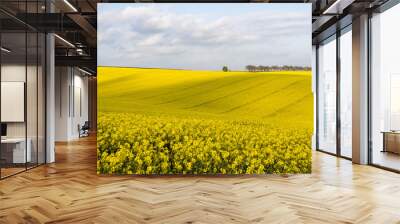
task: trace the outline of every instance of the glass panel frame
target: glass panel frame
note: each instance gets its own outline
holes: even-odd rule
[[[7,96],[3,94],[13,94],[15,96],[15,101],[3,102],[0,106],[2,127],[4,125],[6,131],[3,132],[0,147],[2,154],[1,178],[11,176],[26,170],[30,155],[29,145],[27,143],[27,127],[26,104],[27,78],[27,69],[26,65],[27,57],[27,45],[26,32],[8,32],[1,34],[1,41],[2,47],[6,46],[7,51],[2,51],[1,64],[1,78],[0,78],[1,99],[4,100]],[[11,116],[16,113],[10,109],[11,104],[19,104],[18,108],[24,110],[22,114]],[[7,117],[2,116],[7,114]]]
[[[400,70],[398,66],[397,54],[400,50],[400,45],[398,41],[400,34],[392,27],[396,27],[396,23],[400,18],[400,4],[397,4],[380,11],[369,18],[370,26],[370,30],[369,34],[371,39],[370,46],[370,65],[369,92],[369,140],[372,144],[369,144],[369,164],[400,173],[400,119],[398,119],[398,106],[395,102],[399,103],[400,95]]]
[[[320,42],[317,48],[316,60],[317,66],[317,90],[316,105],[317,109],[316,114],[316,147],[317,151],[324,152],[342,158],[352,160],[352,125],[352,103],[351,99],[352,95],[352,56],[351,52],[352,44],[352,23],[338,31],[333,35],[326,39]],[[344,42],[342,47],[342,40]]]
[[[337,56],[336,35],[333,35],[318,46],[317,52],[318,79],[317,83],[318,87],[317,97],[318,105],[318,112],[317,114],[318,118],[317,127],[318,145],[317,149],[332,154],[336,154],[337,146],[337,124],[336,122],[337,118],[336,111],[337,91],[336,77],[337,79],[336,58]]]
[[[339,109],[340,113],[340,156],[345,157],[351,159],[352,157],[352,92],[352,26],[350,25],[343,29],[340,33],[339,60],[340,64],[339,68],[340,72],[340,92],[339,90],[340,105]]]
[[[39,31],[32,27],[16,21],[12,29],[2,29],[2,22],[0,19],[0,46],[7,50],[1,50],[0,59],[0,82],[15,82],[19,81],[24,82],[23,93],[23,122],[6,121],[2,124],[7,123],[7,135],[3,137],[0,146],[0,180],[46,163],[46,42],[47,42],[45,33]],[[38,6],[45,4],[44,0],[29,2],[29,10],[25,2],[19,2],[19,7],[20,13],[43,13],[43,8]],[[7,166],[16,164],[16,160],[18,162],[19,170],[5,170]],[[8,17],[12,22],[13,18],[2,14],[3,17]],[[11,154],[3,153],[7,149]],[[5,109],[0,105],[0,111]],[[7,155],[7,162],[3,159]],[[9,48],[5,47],[8,42]],[[23,139],[23,141],[17,140],[15,139]],[[18,159],[15,155],[19,155]],[[0,124],[2,120],[0,117]],[[0,90],[2,90],[2,84]]]

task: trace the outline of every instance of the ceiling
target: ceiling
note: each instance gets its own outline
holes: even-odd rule
[[[20,0],[1,0],[0,5],[0,21],[3,32],[17,32],[23,30],[27,27],[41,32],[55,32],[60,38],[56,37],[56,65],[62,65],[79,66],[95,73],[96,69],[97,48],[96,44],[97,34],[97,3],[114,3],[155,2],[159,3],[168,2],[249,2],[263,3],[265,2],[272,3],[312,3],[313,42],[315,43],[336,30],[331,27],[336,25],[339,20],[346,21],[346,17],[351,24],[351,17],[367,10],[372,9],[386,2],[388,0],[194,0],[190,1],[174,0],[68,0],[46,0],[37,0],[32,1]],[[343,27],[347,22],[342,22]]]

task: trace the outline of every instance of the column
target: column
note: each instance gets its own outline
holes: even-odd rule
[[[353,19],[352,30],[353,30],[352,39],[352,71],[353,75],[352,80],[352,158],[353,162],[359,164],[368,164],[368,15],[365,14]]]

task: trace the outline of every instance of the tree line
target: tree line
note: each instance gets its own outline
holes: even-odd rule
[[[302,71],[311,70],[311,67],[304,66],[292,66],[288,65],[278,66],[275,65],[271,66],[267,66],[257,65],[259,66],[253,65],[247,65],[246,68],[249,72],[257,72],[264,71],[262,72],[269,71]]]

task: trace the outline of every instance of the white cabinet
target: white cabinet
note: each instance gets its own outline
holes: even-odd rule
[[[20,163],[31,162],[32,160],[32,152],[31,154],[32,143],[31,139],[28,138],[26,142],[25,143],[25,138],[8,138],[6,139],[2,139],[1,142],[2,145],[7,145],[7,147],[11,147],[12,149],[12,163],[18,164]],[[27,143],[26,152],[25,149],[25,144]]]

